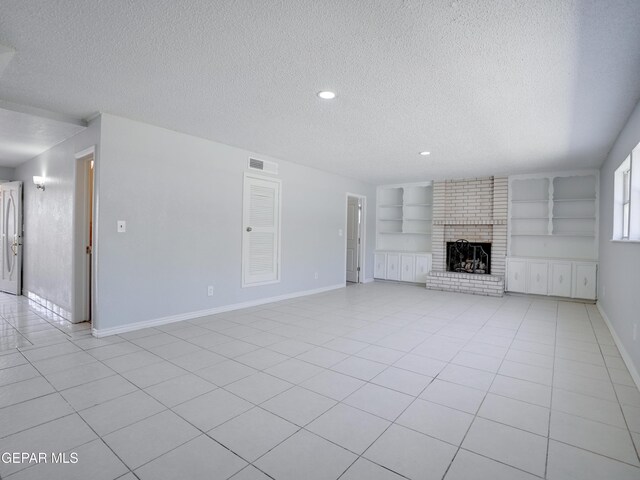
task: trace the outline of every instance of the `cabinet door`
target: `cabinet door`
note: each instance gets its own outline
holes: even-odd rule
[[[572,269],[572,264],[569,262],[550,262],[549,267],[550,270],[549,275],[549,294],[556,296],[571,297]]]
[[[387,254],[387,262],[386,275],[386,279],[393,280],[400,280],[400,275],[399,268],[400,270],[399,259],[399,254]]]
[[[382,253],[376,253],[374,259],[374,278],[382,279],[386,279],[386,254]]]
[[[574,281],[573,296],[577,298],[588,299],[596,299],[596,271],[597,267],[595,263],[574,263]]]
[[[522,260],[514,260],[508,259],[508,265],[507,288],[508,291],[515,292],[526,293],[526,261]]]
[[[544,261],[530,261],[528,264],[528,284],[527,293],[543,295],[548,295],[548,262]]]
[[[415,255],[401,254],[401,281],[414,282],[415,280]]]
[[[427,276],[431,268],[430,256],[426,255],[415,255],[415,281],[421,283],[426,283]]]

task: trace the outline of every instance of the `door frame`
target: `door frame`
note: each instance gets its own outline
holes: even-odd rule
[[[243,172],[243,183],[241,223],[242,227],[241,234],[241,284],[242,288],[247,288],[280,283],[282,276],[282,180],[271,176],[257,174],[252,172]],[[247,180],[252,178],[263,181],[270,181],[278,184],[278,217],[277,234],[278,238],[277,253],[277,279],[259,282],[247,283],[245,274],[248,263],[248,246],[245,231],[246,226],[245,210],[249,205],[245,205],[247,192],[246,190]]]
[[[16,281],[15,294],[12,288],[8,291],[2,290],[1,292],[12,295],[21,296],[23,292],[23,267],[24,245],[24,182],[19,180],[3,182],[3,184],[16,184],[18,191],[18,199],[13,201],[17,217],[15,228],[18,233],[19,243],[16,245],[19,252],[13,256],[17,257],[14,265]],[[7,250],[10,248],[9,243],[9,237],[5,231],[5,235],[0,246],[0,254],[5,258],[1,261],[3,270],[5,268],[4,263],[6,260]],[[0,220],[3,224],[2,231],[6,223],[5,215],[7,210],[4,201],[1,205],[3,209],[0,215]],[[19,204],[16,206],[16,200]]]
[[[97,278],[97,226],[98,198],[97,177],[98,167],[96,146],[94,145],[74,154],[76,171],[74,234],[73,272],[74,278],[72,323],[78,323],[90,320],[93,328],[96,328],[97,290],[96,286]],[[94,161],[93,178],[92,212],[88,210],[90,195],[88,187],[89,161]],[[92,215],[93,220],[92,231],[92,253],[89,260],[86,250],[88,242],[89,220]]]
[[[360,237],[361,241],[358,250],[358,264],[360,267],[360,273],[358,276],[358,283],[365,283],[366,274],[365,265],[366,237],[366,203],[367,197],[364,195],[347,192],[345,196],[345,227],[343,231],[344,233],[344,246],[343,250],[344,256],[344,266],[343,270],[344,278],[344,284],[347,285],[347,276],[346,272],[347,266],[347,242],[349,197],[353,197],[358,198],[361,202],[362,207],[360,227]]]

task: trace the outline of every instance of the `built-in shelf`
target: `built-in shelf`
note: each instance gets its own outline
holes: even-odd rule
[[[571,173],[520,175],[510,177],[508,239],[508,256],[550,258],[563,259],[577,256],[597,260],[598,220],[598,171],[593,171]]]
[[[431,236],[433,193],[431,182],[384,186],[377,187],[377,217],[379,221],[376,239],[376,249],[381,251],[412,252],[431,252]]]
[[[551,236],[551,234],[547,233],[512,233],[511,236],[529,237],[536,236]]]
[[[569,202],[593,202],[597,199],[595,198],[566,198],[562,199],[558,198],[554,198],[554,203]]]
[[[560,232],[558,233],[553,233],[552,236],[577,237],[591,237],[595,236],[591,233],[570,232]]]

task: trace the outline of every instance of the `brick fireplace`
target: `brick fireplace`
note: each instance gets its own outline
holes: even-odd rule
[[[460,292],[494,296],[502,296],[504,292],[505,263],[507,243],[507,203],[508,181],[507,177],[487,177],[483,178],[434,182],[433,193],[432,269],[427,278],[426,286],[430,289]],[[447,271],[447,243],[465,240],[473,244],[490,244],[490,258],[489,275],[482,269],[478,269],[479,273],[468,273],[461,271]]]

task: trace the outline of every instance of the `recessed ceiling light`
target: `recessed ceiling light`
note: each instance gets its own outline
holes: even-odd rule
[[[431,152],[427,151],[421,151],[420,154],[422,156],[426,156],[430,155]]]
[[[330,100],[335,98],[336,96],[336,94],[334,92],[330,91],[321,91],[317,93],[317,95],[318,97],[325,100]]]

